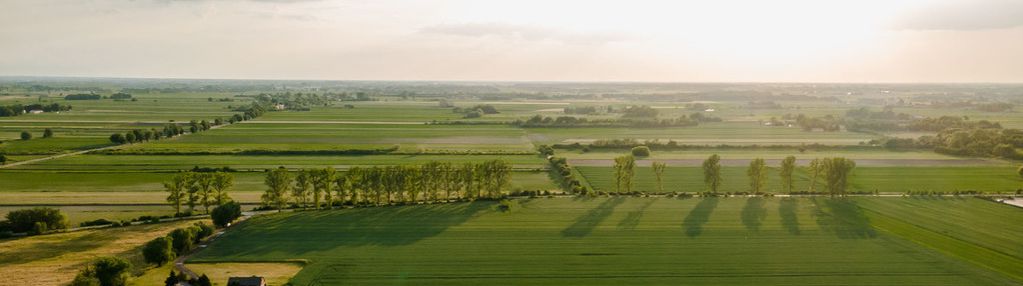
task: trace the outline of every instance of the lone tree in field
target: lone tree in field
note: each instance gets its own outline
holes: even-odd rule
[[[658,191],[659,192],[663,193],[664,192],[663,185],[663,173],[666,167],[666,164],[662,162],[653,162],[651,166],[655,175]]]
[[[756,158],[751,161],[748,168],[747,173],[749,177],[750,181],[751,192],[755,195],[762,191],[764,185],[765,185],[767,178],[765,161],[761,158]]]
[[[22,131],[20,135],[21,140],[31,140],[33,136],[32,135],[32,134],[27,131]]]
[[[635,159],[632,155],[626,155],[615,158],[615,166],[614,164],[617,192],[625,192],[627,193],[632,191],[632,179],[634,175]]]
[[[5,154],[0,153],[0,165],[5,165],[7,161],[7,158]]]
[[[43,134],[43,138],[52,138],[54,135],[53,131],[49,128],[45,128]]]
[[[827,183],[826,186],[830,195],[833,196],[838,195],[845,196],[848,183],[848,177],[855,165],[855,161],[840,157],[836,157],[834,158],[824,158],[822,161],[822,165]]]
[[[814,193],[818,177],[819,177],[823,170],[823,166],[822,160],[814,158],[816,159],[811,160],[808,166],[808,172],[811,176],[810,181],[810,187],[809,192]]]
[[[791,194],[793,187],[793,175],[795,167],[796,158],[793,156],[788,156],[783,159],[781,163],[779,172],[781,181],[782,189],[786,192]]]
[[[267,171],[267,175],[265,179],[265,183],[268,187],[268,188],[261,197],[262,201],[265,205],[273,205],[280,211],[286,202],[287,194],[292,182],[292,178],[288,170],[282,166],[275,169]]]
[[[721,172],[720,158],[718,154],[714,154],[704,161],[702,165],[704,176],[704,181],[710,191],[716,193],[720,185],[722,180],[720,172]]]

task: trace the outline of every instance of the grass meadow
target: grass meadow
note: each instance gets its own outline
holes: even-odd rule
[[[665,198],[524,199],[512,212],[498,212],[492,202],[289,213],[259,217],[243,223],[192,259],[189,263],[260,262],[305,260],[310,263],[292,279],[293,285],[384,284],[447,285],[512,284],[545,285],[585,284],[590,285],[655,284],[717,285],[728,284],[786,285],[798,284],[831,285],[897,284],[902,285],[1014,285],[1023,282],[1019,266],[1023,257],[1015,246],[1001,244],[1023,234],[1023,227],[1008,222],[1023,220],[1023,213],[1004,205],[973,199],[924,200],[901,198],[812,199],[746,198],[671,199]],[[948,208],[958,213],[979,212],[945,221],[922,220],[915,210],[933,212]],[[999,261],[960,256],[976,249],[1004,253]],[[929,231],[934,237],[921,242],[908,231]],[[989,222],[988,215],[999,215],[1005,223]],[[944,240],[960,240],[960,245],[942,245]]]

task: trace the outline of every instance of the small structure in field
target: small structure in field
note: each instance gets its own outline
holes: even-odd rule
[[[45,111],[41,110],[35,109],[36,110],[31,110],[27,113],[32,114],[40,114],[44,112]]]
[[[255,276],[249,277],[229,277],[227,284],[229,286],[267,286],[266,281],[263,277]]]

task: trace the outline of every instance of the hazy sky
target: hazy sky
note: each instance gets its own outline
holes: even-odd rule
[[[496,1],[474,0],[416,1],[334,0],[278,1],[67,0],[1,0],[0,5],[0,75],[303,79],[634,81],[817,81],[840,82],[1023,82],[1023,0],[878,0],[834,1],[823,0],[609,1]]]

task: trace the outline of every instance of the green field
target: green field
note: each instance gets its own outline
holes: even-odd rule
[[[656,284],[714,285],[732,284],[783,285],[803,284],[822,285],[1017,285],[1023,281],[1019,265],[1023,257],[1015,246],[1000,245],[1023,234],[1023,226],[1011,223],[1023,219],[1023,213],[1006,206],[974,199],[920,200],[896,198],[818,199],[711,198],[707,199],[627,198],[563,199],[522,200],[520,208],[509,213],[496,212],[494,203],[487,202],[288,213],[258,217],[237,227],[189,262],[266,262],[305,259],[311,263],[292,279],[294,285],[385,284],[446,285],[514,284],[545,285],[583,284],[590,285]],[[954,239],[971,248],[1004,253],[1002,260],[976,260],[951,254],[961,250],[904,236],[907,230],[892,225],[909,225],[936,233],[934,239]],[[903,215],[917,210],[932,212],[936,209],[951,209],[958,213],[979,213],[942,221],[920,221],[919,215]],[[997,215],[1006,223],[989,222],[989,215]],[[878,214],[892,220],[875,224]]]
[[[857,167],[850,178],[849,191],[874,192],[888,192],[927,191],[950,192],[972,190],[984,192],[1012,192],[1023,187],[1023,181],[1012,167],[970,166],[966,167]],[[668,167],[665,171],[663,184],[666,192],[702,192],[707,190],[703,180],[702,167]],[[615,191],[614,171],[612,167],[597,167],[585,166],[576,168],[590,184],[593,189],[600,191]],[[749,192],[749,181],[746,175],[746,167],[732,167],[724,166],[722,170],[723,183],[719,189],[720,192]],[[635,191],[647,192],[656,191],[656,179],[650,167],[638,167],[633,187]],[[810,178],[804,168],[797,168],[794,177],[794,190],[805,191],[809,189]],[[768,170],[768,177],[765,190],[769,192],[782,192],[776,166]],[[818,179],[817,191],[822,191],[823,179]]]

